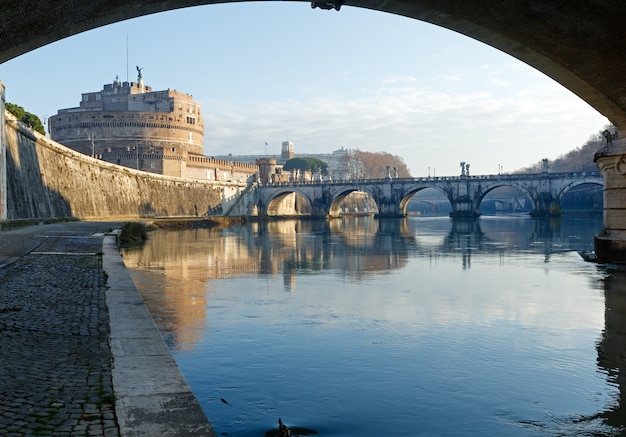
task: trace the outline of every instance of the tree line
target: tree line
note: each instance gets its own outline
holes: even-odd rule
[[[389,171],[392,177],[407,178],[412,176],[402,157],[385,152],[367,152],[356,149],[348,151],[343,160],[342,167],[347,169],[346,179],[381,179],[386,177]],[[320,159],[312,157],[299,157],[288,160],[283,167],[283,170],[290,171],[294,170],[307,171],[324,175],[328,175],[329,171],[328,164]]]
[[[606,125],[602,130],[592,134],[584,144],[564,154],[549,162],[549,170],[556,173],[563,172],[597,172],[598,168],[595,164],[593,159],[596,152],[606,145],[607,140],[603,133],[608,131],[612,134],[618,133],[617,127],[610,125]],[[543,168],[543,162],[541,160],[536,163],[518,170],[513,173],[532,173],[541,172]]]

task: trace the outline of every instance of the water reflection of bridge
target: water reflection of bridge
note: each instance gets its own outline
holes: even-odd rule
[[[552,220],[517,216],[474,219],[421,218],[375,219],[371,217],[357,217],[333,220],[295,220],[265,221],[221,229],[159,230],[143,248],[123,249],[124,261],[136,282],[153,284],[149,288],[163,288],[164,293],[142,295],[154,318],[168,328],[165,337],[168,342],[184,348],[196,343],[206,324],[206,308],[214,280],[242,276],[282,275],[285,290],[292,292],[297,290],[296,278],[299,272],[334,271],[338,276],[360,280],[407,267],[410,258],[416,255],[427,257],[433,262],[443,259],[458,259],[461,269],[471,269],[473,255],[496,258],[498,263],[505,263],[508,252],[523,250],[543,254],[548,262],[553,253],[572,249],[588,250],[592,248],[593,236],[601,222],[599,215],[594,220],[578,219],[573,232],[568,218]]]
[[[302,182],[259,185],[256,190],[249,193],[255,199],[247,204],[254,204],[255,211],[248,212],[260,216],[276,216],[287,215],[285,205],[286,200],[295,210],[293,215],[297,215],[297,202],[304,203],[307,214],[316,217],[337,217],[341,215],[340,205],[351,193],[360,192],[366,193],[376,204],[379,217],[402,217],[406,215],[406,207],[412,196],[422,190],[430,188],[440,191],[448,198],[452,207],[451,217],[476,217],[480,215],[480,205],[485,196],[496,188],[505,187],[513,187],[520,191],[530,200],[532,207],[531,215],[540,216],[547,216],[567,193],[576,187],[585,184],[603,185],[603,181],[599,173],[543,173],[481,176],[437,177],[409,178],[404,179],[387,177],[383,179],[365,180]]]
[[[141,268],[140,280],[150,281],[147,276],[154,275],[154,285],[174,290],[159,298],[156,292],[144,297],[154,316],[169,331],[164,334],[178,348],[192,347],[207,323],[206,307],[210,306],[211,290],[218,285],[211,280],[227,278],[234,274],[261,278],[265,275],[283,275],[285,290],[296,291],[295,274],[298,270],[310,273],[322,269],[335,269],[338,275],[347,274],[359,279],[383,270],[403,269],[409,266],[408,255],[417,252],[428,256],[435,262],[442,257],[459,259],[459,269],[472,268],[472,256],[478,254],[477,262],[507,263],[507,253],[527,252],[545,254],[545,262],[550,262],[552,254],[573,248],[584,249],[591,245],[592,237],[601,219],[597,216],[591,220],[587,217],[552,220],[515,217],[483,218],[476,220],[452,220],[437,218],[378,220],[363,217],[354,219],[269,222],[224,229],[171,231],[161,230],[143,250],[126,250],[124,254],[125,264]],[[619,428],[626,420],[623,401],[626,391],[626,360],[623,355],[626,340],[626,272],[617,268],[605,268],[604,280],[591,287],[604,291],[605,307],[605,328],[599,336],[597,366],[609,382],[619,388],[619,398],[613,400],[603,411],[576,420],[582,422],[600,420]],[[337,264],[342,254],[359,255],[359,259]],[[166,303],[151,304],[151,299],[166,299]],[[165,309],[154,313],[160,307]]]
[[[188,303],[194,302],[204,308],[205,289],[210,287],[210,281],[234,276],[283,275],[285,288],[292,291],[296,289],[295,278],[298,271],[332,270],[347,277],[362,279],[388,271],[405,268],[410,257],[416,254],[426,256],[434,260],[445,258],[459,258],[463,268],[470,268],[472,255],[477,253],[502,257],[511,250],[543,254],[548,261],[552,253],[575,249],[588,250],[592,248],[593,237],[602,219],[597,215],[594,220],[577,219],[575,232],[571,231],[570,219],[528,219],[513,217],[450,220],[445,218],[391,219],[378,220],[370,217],[330,220],[293,220],[267,221],[223,229],[158,230],[158,237],[151,238],[142,250],[126,249],[123,253],[127,266],[151,270],[164,282],[181,283],[176,295],[171,297],[173,305],[189,305],[184,314],[203,316],[204,310]]]

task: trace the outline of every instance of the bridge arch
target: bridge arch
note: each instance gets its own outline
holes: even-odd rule
[[[376,211],[370,212],[373,214],[377,213],[379,206],[374,195],[372,191],[366,188],[358,187],[357,186],[348,189],[344,189],[331,193],[331,198],[327,213],[327,217],[336,218],[342,215],[341,204],[345,201],[348,196],[355,193],[362,192],[368,195],[371,200],[376,204]]]
[[[452,205],[452,202],[448,195],[440,187],[436,186],[432,186],[424,185],[425,186],[420,186],[408,189],[402,198],[399,204],[399,210],[402,215],[407,215],[407,207],[412,198],[418,193],[426,189],[433,189],[439,192],[445,196]]]
[[[581,183],[571,187],[568,191],[563,191],[559,198],[559,207],[564,211],[572,210],[590,212],[599,212],[603,211],[605,202],[604,197],[604,189],[603,185],[596,182],[589,182],[585,183]]]
[[[500,188],[511,187],[516,189],[522,193],[527,199],[531,201],[533,210],[537,209],[536,208],[535,201],[536,195],[535,195],[529,191],[527,186],[521,183],[513,181],[502,181],[489,185],[477,200],[476,208],[479,210],[480,206],[487,195],[496,189]]]
[[[270,217],[283,216],[300,216],[311,215],[313,207],[311,199],[304,193],[294,188],[282,190],[273,193],[261,206],[265,211],[265,215]]]
[[[622,24],[626,19],[626,13],[621,0],[610,0],[594,3],[594,13],[590,15],[588,1],[578,0],[547,5],[540,5],[534,2],[503,2],[499,0],[484,0],[478,8],[474,2],[444,2],[436,0],[341,0],[342,5],[358,7],[400,15],[427,22],[455,31],[492,46],[523,61],[557,81],[609,118],[620,130],[626,130],[626,91],[623,74],[626,64],[626,57],[617,55],[626,52],[626,39]],[[129,2],[124,0],[42,0],[26,14],[6,1],[0,8],[4,29],[0,36],[0,63],[60,39],[109,24],[145,15],[193,6],[246,1],[252,0],[164,0],[156,2]]]
[[[584,185],[594,185],[603,186],[602,182],[598,180],[574,180],[568,184],[563,187],[559,192],[557,197],[559,201],[564,198],[568,193],[577,187]]]
[[[626,132],[626,78],[623,73],[626,69],[626,10],[623,6],[623,0],[605,0],[591,4],[586,0],[573,0],[566,2],[517,2],[497,0],[482,0],[478,3],[435,0],[341,0],[341,4],[391,13],[427,22],[461,33],[498,49],[525,62],[553,79],[577,95],[609,119],[622,132]],[[23,7],[15,7],[14,2],[1,2],[0,13],[3,30],[0,34],[0,63],[60,39],[102,26],[144,15],[192,6],[253,0],[164,0],[149,2],[114,0],[39,0],[31,5],[26,14]],[[598,259],[626,263],[626,219],[622,211],[626,208],[626,179],[624,169],[626,158],[626,141],[622,139],[615,141],[607,139],[607,147],[595,155],[596,162],[609,189],[605,189],[604,223],[605,229],[596,237],[595,246]]]

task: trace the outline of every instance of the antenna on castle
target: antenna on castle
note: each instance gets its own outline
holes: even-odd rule
[[[126,63],[127,77],[127,81],[125,82],[129,82],[129,50],[128,37],[128,33],[126,36]]]

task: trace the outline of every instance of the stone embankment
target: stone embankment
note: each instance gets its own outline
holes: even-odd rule
[[[7,122],[3,127],[6,138],[2,145],[6,147],[6,161],[1,160],[0,177],[7,179],[0,182],[0,220],[17,220],[58,218],[109,219],[167,217],[196,217],[222,210],[222,200],[235,198],[246,184],[170,177],[149,173],[115,165],[81,154],[59,144],[25,126],[9,113],[5,112]]]
[[[21,228],[0,233],[0,334],[2,341],[0,352],[0,436],[16,437],[36,435],[75,436],[216,436],[212,428],[175,363],[123,265],[113,237],[105,237],[104,232],[120,225],[115,223],[74,222]]]

